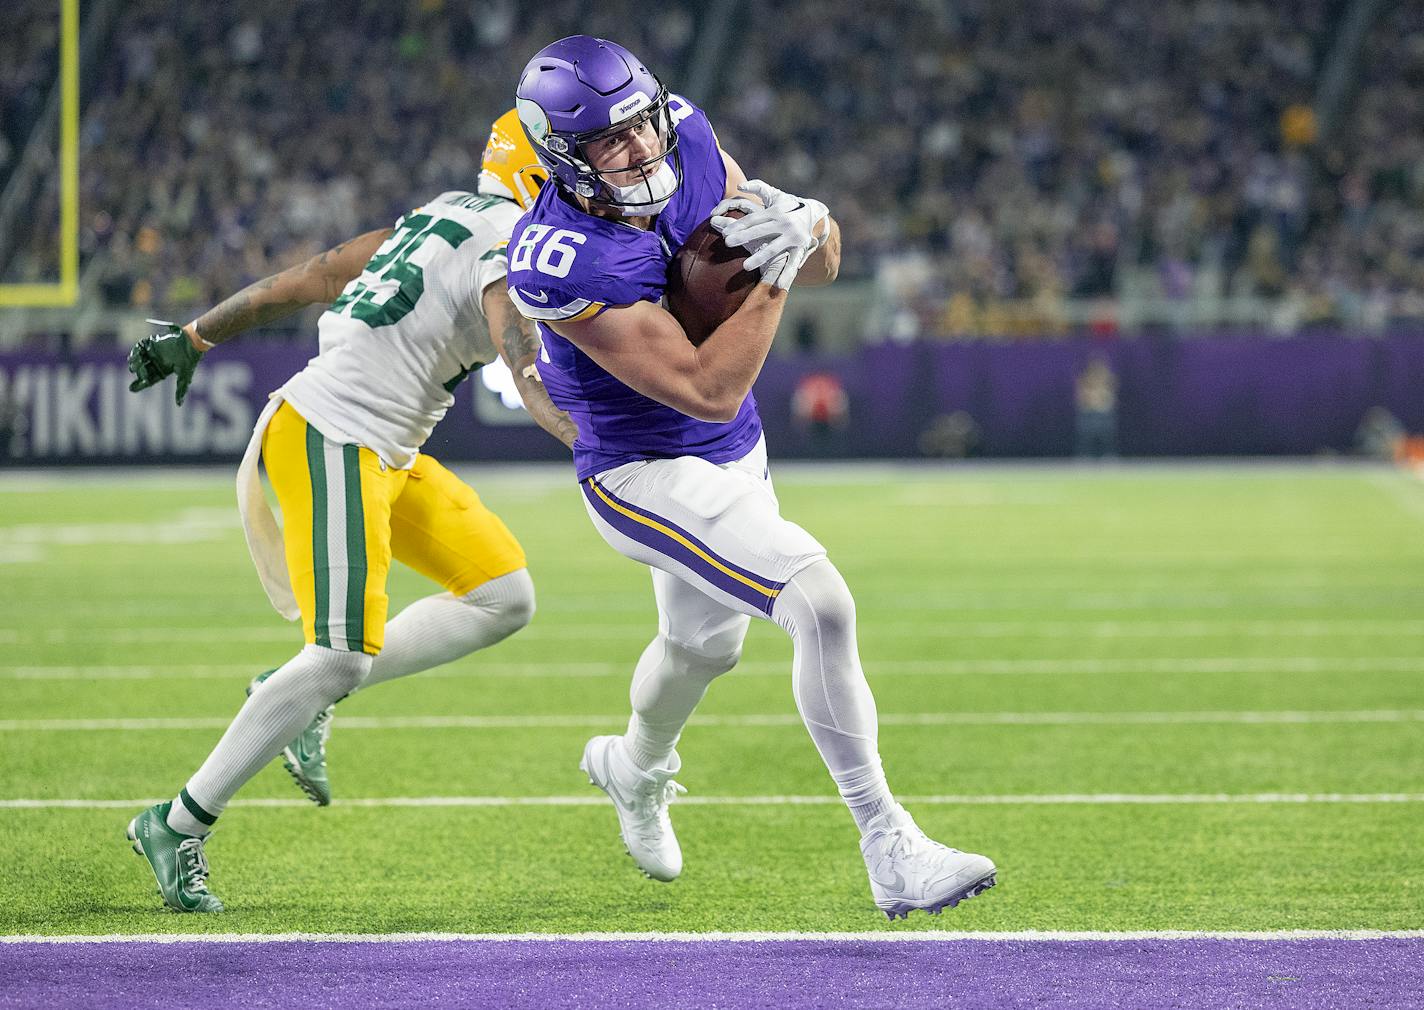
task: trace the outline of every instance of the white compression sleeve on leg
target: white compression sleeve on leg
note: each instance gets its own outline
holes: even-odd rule
[[[710,598],[697,587],[672,574],[654,569],[651,574],[659,616],[659,632],[640,656],[629,691],[633,711],[624,740],[631,759],[644,770],[667,768],[683,727],[714,678],[732,669],[739,659],[750,618]]]
[[[187,783],[187,793],[213,818],[220,814],[234,794],[302,731],[320,711],[359,687],[371,668],[372,657],[363,653],[339,651],[310,644],[268,678],[249,697],[206,761]]]
[[[797,706],[821,756],[860,828],[894,803],[884,777],[877,746],[878,728],[876,706],[859,661],[854,601],[840,573],[829,560],[820,560],[801,571],[782,588],[773,611],[773,619],[791,635],[794,644],[793,689]]]
[[[740,655],[740,634],[732,652],[697,651],[674,642],[661,633],[645,648],[636,667],[630,693],[633,711],[625,737],[628,753],[635,763],[645,770],[665,767],[676,745],[684,725],[714,679],[734,667]]]
[[[448,663],[500,641],[527,625],[532,618],[535,607],[534,587],[527,569],[520,569],[485,583],[460,598],[444,592],[416,601],[387,623],[384,648],[375,660],[364,687],[412,674]]]

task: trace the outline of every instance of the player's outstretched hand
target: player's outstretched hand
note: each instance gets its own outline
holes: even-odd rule
[[[129,352],[127,362],[128,370],[136,377],[129,387],[131,392],[136,392],[154,385],[170,375],[177,375],[175,398],[177,405],[182,405],[201,355],[180,325],[171,322],[149,319],[150,323],[163,326],[164,330],[140,340]]]
[[[725,199],[713,209],[711,223],[729,246],[749,249],[750,253],[743,264],[744,269],[760,273],[763,281],[784,289],[789,288],[797,272],[811,254],[817,250],[823,240],[815,235],[816,226],[829,216],[828,208],[818,201],[786,194],[760,179],[744,182],[739,190],[740,195]],[[725,215],[732,209],[740,210],[745,215],[736,219]]]

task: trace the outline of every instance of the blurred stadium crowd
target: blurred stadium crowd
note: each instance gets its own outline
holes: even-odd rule
[[[87,294],[108,304],[169,313],[208,303],[298,258],[392,219],[424,196],[473,185],[487,124],[508,106],[520,66],[542,44],[574,31],[610,35],[638,51],[670,86],[707,107],[724,144],[752,175],[825,199],[844,226],[846,277],[875,278],[885,310],[878,323],[902,336],[1057,333],[1085,322],[1112,328],[1116,304],[1129,294],[1167,305],[1238,298],[1271,305],[1275,329],[1328,325],[1375,331],[1424,318],[1424,3],[1383,2],[1339,91],[1338,115],[1321,115],[1325,81],[1355,3],[1350,0],[1186,0],[1059,0],[823,3],[795,0],[646,4],[614,0],[517,2],[248,0],[244,5],[185,5],[166,0],[123,0],[85,70],[81,147],[81,238]],[[54,0],[17,0],[19,31],[0,40],[0,182],[12,175],[54,80]],[[54,186],[24,216],[34,234],[11,251],[5,281],[41,279],[54,268]],[[86,17],[115,2],[85,0]]]

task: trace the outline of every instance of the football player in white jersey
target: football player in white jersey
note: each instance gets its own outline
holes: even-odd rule
[[[303,789],[320,805],[330,801],[323,749],[333,704],[360,687],[429,669],[493,644],[524,627],[534,614],[534,593],[521,546],[499,518],[482,504],[476,492],[419,449],[453,401],[452,390],[469,372],[502,356],[534,420],[570,447],[575,425],[550,402],[533,367],[539,340],[505,293],[506,249],[512,228],[547,178],[512,111],[495,123],[482,162],[479,193],[449,192],[403,216],[393,228],[367,233],[282,273],[257,282],[182,327],[174,326],[135,345],[128,358],[135,392],[175,374],[180,405],[203,352],[244,330],[314,304],[331,303],[319,320],[320,352],[274,394],[261,415],[238,475],[238,497],[249,548],[271,602],[288,620],[301,617],[306,645],[294,658],[252,682],[248,699],[214,750],[175,798],[141,812],[129,825],[128,838],[151,865],[166,904],[179,911],[220,912],[223,904],[208,890],[204,839],[234,793],[278,753]],[[393,556],[443,586],[445,591],[418,601],[387,622],[386,578]],[[260,456],[284,516],[279,531],[256,476]]]

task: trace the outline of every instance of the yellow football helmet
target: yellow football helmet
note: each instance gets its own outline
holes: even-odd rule
[[[481,194],[498,196],[516,201],[526,211],[532,206],[541,188],[549,180],[549,172],[539,161],[522,128],[516,111],[512,108],[494,122],[482,159],[478,188]]]

